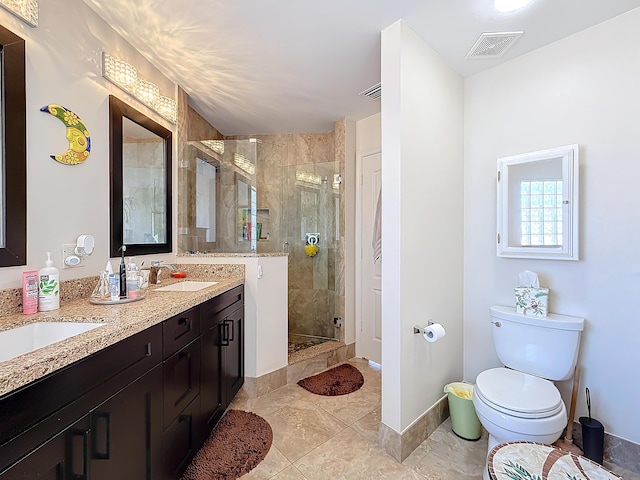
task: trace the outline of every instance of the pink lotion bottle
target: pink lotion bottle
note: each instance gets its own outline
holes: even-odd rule
[[[38,271],[27,271],[22,273],[22,298],[23,314],[30,314],[37,313],[38,309]]]

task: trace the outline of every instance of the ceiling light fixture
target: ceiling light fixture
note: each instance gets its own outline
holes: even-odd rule
[[[29,25],[33,27],[38,27],[38,0],[0,0],[0,6],[9,11],[24,21]]]
[[[517,10],[529,4],[533,0],[494,0],[495,7],[498,11],[505,12],[509,12]]]
[[[177,102],[172,98],[161,95],[159,87],[154,83],[138,77],[137,69],[132,65],[103,52],[103,77],[134,97],[170,122],[175,124],[177,120]]]

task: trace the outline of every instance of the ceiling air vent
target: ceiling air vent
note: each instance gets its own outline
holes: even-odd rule
[[[468,59],[476,59],[499,58],[525,33],[521,31],[519,32],[508,32],[482,33],[465,57]]]
[[[373,100],[377,100],[381,98],[381,83],[379,83],[359,93],[359,95],[361,95],[369,98]]]

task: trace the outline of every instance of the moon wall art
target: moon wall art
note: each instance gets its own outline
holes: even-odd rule
[[[52,159],[67,165],[75,165],[83,163],[90,155],[91,145],[90,135],[83,121],[75,113],[60,105],[54,104],[50,104],[41,108],[40,110],[48,113],[58,118],[66,127],[66,137],[69,142],[69,146],[68,150],[60,154],[54,155],[50,155]]]

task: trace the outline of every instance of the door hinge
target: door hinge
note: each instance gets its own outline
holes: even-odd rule
[[[497,181],[500,182],[501,180],[501,173],[499,170],[497,173]]]
[[[501,241],[501,236],[498,232],[497,237],[497,244],[499,245]]]

